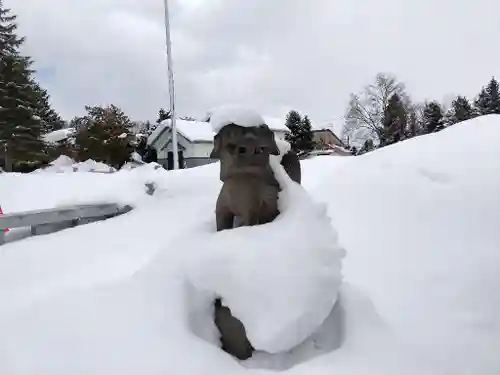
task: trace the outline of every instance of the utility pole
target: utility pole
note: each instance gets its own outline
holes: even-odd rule
[[[171,120],[172,143],[173,161],[173,169],[179,169],[177,136],[176,125],[175,98],[174,83],[172,60],[171,48],[170,27],[168,4],[168,0],[164,0],[165,23],[166,45],[167,61],[168,67],[169,89],[170,102]]]

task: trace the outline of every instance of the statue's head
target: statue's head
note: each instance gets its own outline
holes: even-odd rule
[[[279,155],[279,150],[274,138],[274,134],[267,125],[263,125],[251,127],[244,127],[232,124],[223,127],[220,131],[214,138],[214,147],[210,155],[211,159],[219,159],[221,164],[221,175],[226,177],[238,174],[249,174],[256,175],[264,173],[269,165],[269,155]]]

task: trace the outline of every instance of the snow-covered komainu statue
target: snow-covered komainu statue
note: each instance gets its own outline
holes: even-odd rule
[[[274,134],[265,123],[257,126],[242,126],[235,124],[225,125],[214,137],[214,146],[210,158],[220,160],[220,179],[224,183],[217,201],[216,212],[217,230],[232,229],[235,217],[239,217],[244,226],[262,224],[273,221],[278,214],[277,201],[280,188],[275,178],[269,163],[270,155],[279,155],[280,151],[274,138]],[[296,154],[292,151],[288,151],[283,157],[281,162],[291,179],[300,184],[301,180],[301,173],[300,162]]]
[[[271,155],[282,155],[281,164],[292,180],[300,184],[301,180],[301,171],[300,162],[297,155],[288,148],[279,147],[271,130],[258,115],[246,111],[241,112],[216,114],[213,119],[217,123],[212,126],[216,134],[214,138],[214,147],[211,153],[210,158],[220,160],[220,178],[223,183],[216,205],[216,221],[217,231],[225,230],[234,228],[235,219],[239,219],[239,224],[245,226],[264,224],[271,222],[279,215],[278,204],[278,196],[280,186],[269,163]],[[244,326],[239,320],[232,316],[230,309],[222,304],[219,298],[215,302],[215,323],[221,335],[222,349],[240,359],[246,359],[252,356],[253,348],[247,337]]]

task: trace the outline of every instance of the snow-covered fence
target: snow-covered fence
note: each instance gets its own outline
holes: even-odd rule
[[[113,217],[127,212],[131,210],[130,206],[121,207],[115,204],[94,204],[92,205],[81,205],[62,208],[58,208],[11,213],[0,216],[0,245],[4,244],[5,238],[4,228],[10,229],[24,227],[31,227],[31,234],[36,235],[45,234],[80,225]]]

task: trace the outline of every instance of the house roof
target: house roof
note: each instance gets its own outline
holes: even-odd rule
[[[177,132],[191,142],[213,142],[214,135],[211,124],[209,122],[195,121],[177,119],[176,124]],[[165,130],[170,128],[171,120],[169,119],[161,122],[148,138],[148,144],[151,144],[157,140]],[[281,119],[273,118],[265,118],[267,124],[271,130],[275,131],[288,131],[288,130]]]
[[[206,122],[192,121],[177,119],[176,124],[177,132],[185,138],[191,142],[213,142],[213,133],[210,124]],[[171,125],[171,121],[172,120],[168,119],[161,122],[156,129],[152,132],[148,138],[148,143],[150,144],[157,140],[168,128],[169,130]]]
[[[323,127],[325,128],[316,128],[311,131],[316,132],[329,132],[337,139],[340,144],[344,144],[343,143],[341,140],[335,133],[331,128]]]

